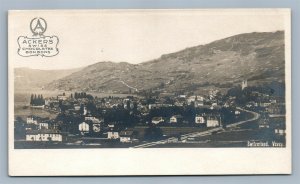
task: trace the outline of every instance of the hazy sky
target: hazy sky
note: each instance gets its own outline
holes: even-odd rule
[[[150,10],[145,11],[137,10],[123,11],[125,10],[103,11],[91,11],[87,12],[83,10],[79,11],[55,12],[52,11],[18,12],[11,13],[9,23],[11,29],[9,30],[10,52],[10,62],[14,62],[15,67],[26,67],[44,69],[62,69],[82,67],[101,61],[105,61],[139,63],[158,58],[163,54],[175,52],[185,48],[208,43],[215,40],[242,33],[257,32],[271,32],[279,30],[284,30],[285,24],[285,19],[287,11],[270,10],[248,11],[242,9],[233,11],[229,10],[174,10],[170,11],[160,10],[156,11]],[[49,36],[56,35],[59,39],[58,47],[60,52],[57,56],[48,58],[38,56],[24,58],[16,54],[18,36],[31,36],[32,34],[29,29],[29,23],[33,17],[43,17],[47,22],[48,26],[44,35]]]

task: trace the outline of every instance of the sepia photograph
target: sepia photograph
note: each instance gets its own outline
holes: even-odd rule
[[[290,152],[291,123],[290,74],[290,13],[289,9],[274,9],[260,10],[250,9],[198,10],[120,10],[20,11],[9,11],[9,142],[11,151],[26,150],[26,154],[36,150],[46,153],[52,150],[141,150],[167,150],[171,152],[177,148],[184,151],[201,150],[207,148],[214,150],[229,148],[233,152],[239,148],[266,151],[274,149],[274,153],[281,150]]]

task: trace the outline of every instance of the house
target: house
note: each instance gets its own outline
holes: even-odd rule
[[[221,125],[221,120],[220,116],[216,115],[209,115],[208,117],[207,115],[207,120],[206,124],[207,122],[207,127],[217,127]]]
[[[93,122],[94,123],[100,123],[104,121],[104,119],[99,119],[95,117],[91,116],[86,116],[85,119],[85,121],[89,121],[88,120]]]
[[[108,126],[108,128],[113,129],[115,127],[115,123],[109,123]]]
[[[39,127],[40,131],[42,129],[49,129],[49,124],[46,122],[43,122],[39,123]]]
[[[152,119],[152,123],[155,124],[163,123],[164,121],[165,120],[161,117],[153,117]]]
[[[268,106],[266,110],[271,114],[285,114],[285,105],[274,104],[270,104],[272,105]]]
[[[35,130],[27,131],[26,134],[26,141],[43,141],[47,142],[48,141],[52,141],[61,142],[65,140],[67,136],[65,135],[68,133],[63,133],[63,132],[56,130],[46,129],[43,129],[39,130]]]
[[[74,105],[74,109],[75,111],[79,111],[80,109],[80,105]]]
[[[263,128],[270,128],[269,122],[267,118],[263,118],[262,120],[261,118],[258,124],[260,129]]]
[[[195,107],[199,107],[204,106],[204,101],[195,101],[194,104]]]
[[[179,115],[175,115],[170,118],[170,123],[181,123],[183,119],[183,116]]]
[[[286,134],[285,133],[285,129],[281,128],[275,128],[274,132],[275,130],[275,134],[282,135]]]
[[[205,124],[205,119],[203,115],[196,115],[195,118],[195,123],[198,124]]]
[[[64,94],[60,95],[58,95],[57,98],[59,100],[64,100],[62,101],[67,100],[68,97]]]
[[[198,103],[197,103],[200,107],[202,103],[203,105],[204,97],[200,96],[190,96],[189,98],[188,96],[187,103],[190,104],[193,102],[200,102]]]
[[[37,118],[33,116],[29,116],[31,117],[27,117],[27,124],[33,124],[37,125],[38,123]]]
[[[131,130],[123,130],[125,131],[121,131],[119,135],[120,137],[120,142],[125,143],[129,143],[133,141],[133,131]]]
[[[235,115],[240,115],[241,112],[237,110],[235,110]]]
[[[87,116],[86,118],[85,116],[85,121],[87,121],[91,122],[93,132],[97,133],[101,131],[101,123],[104,122],[104,119],[99,119],[95,117],[91,116]]]
[[[84,133],[88,133],[89,132],[89,128],[90,128],[89,124],[85,122],[83,122],[79,124],[79,131],[84,134]]]
[[[107,133],[108,137],[106,138],[111,139],[116,139],[120,138],[119,133],[120,132],[114,131],[110,131]]]

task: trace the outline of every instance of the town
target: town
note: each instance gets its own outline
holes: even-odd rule
[[[45,147],[50,148],[80,148],[85,147],[89,148],[136,147],[143,145],[150,147],[154,145],[148,143],[157,142],[155,146],[162,144],[168,145],[194,143],[203,135],[213,136],[221,132],[246,122],[252,124],[251,128],[261,130],[266,134],[271,135],[270,141],[279,141],[285,144],[285,110],[284,87],[283,83],[276,84],[276,89],[266,86],[248,86],[245,79],[241,85],[233,86],[224,95],[218,89],[212,89],[206,94],[196,94],[189,92],[181,93],[169,93],[162,91],[150,91],[136,92],[124,97],[113,96],[101,97],[94,96],[86,92],[75,92],[67,94],[64,92],[54,97],[43,97],[43,94],[31,94],[29,108],[56,114],[56,118],[43,118],[33,114],[28,115],[26,119],[15,117],[15,148],[41,148]],[[279,87],[284,90],[275,90]]]

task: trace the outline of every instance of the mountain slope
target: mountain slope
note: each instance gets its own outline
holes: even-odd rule
[[[276,32],[252,33],[242,34],[223,39],[204,45],[188,48],[178,52],[164,55],[157,59],[136,65],[126,63],[100,62],[86,67],[70,75],[50,83],[46,88],[53,89],[76,90],[107,92],[126,92],[129,90],[162,89],[170,92],[196,90],[202,87],[209,86],[224,87],[239,83],[244,79],[248,79],[252,83],[257,82],[280,81],[284,80],[284,32],[278,31]]]
[[[16,90],[32,89],[40,89],[44,87],[44,85],[56,80],[60,79],[80,70],[80,69],[60,70],[44,70],[25,68],[15,68],[14,71],[15,80],[14,81],[14,85]]]

